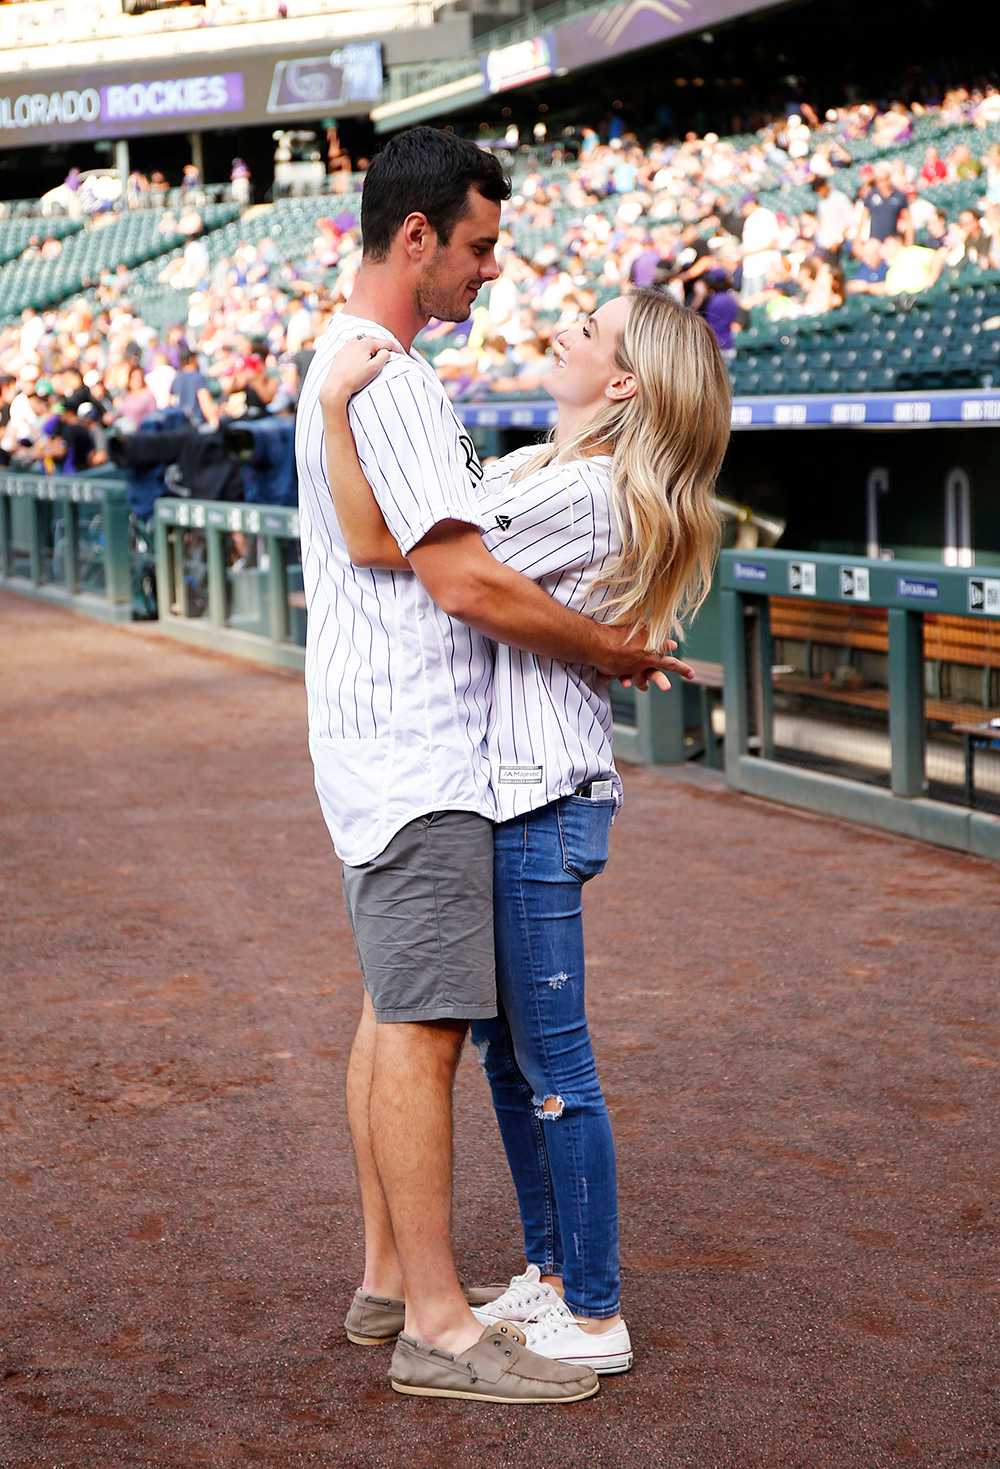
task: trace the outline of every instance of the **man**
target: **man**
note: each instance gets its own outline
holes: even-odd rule
[[[969,208],[960,211],[958,219],[958,231],[960,239],[954,250],[948,253],[947,262],[950,266],[969,264],[986,270],[991,266],[991,239],[988,233],[983,229],[981,217],[975,209]]]
[[[905,231],[908,222],[906,215],[907,200],[905,194],[893,186],[890,167],[884,163],[878,163],[874,169],[875,180],[874,187],[865,198],[864,205],[870,227],[869,232],[870,238],[882,241]]]
[[[2,445],[10,422],[11,405],[18,391],[17,379],[13,375],[6,373],[0,373],[0,467],[7,467],[10,463],[10,451]]]
[[[674,278],[683,283],[686,303],[691,305],[694,282],[704,276],[715,264],[709,245],[701,236],[701,223],[691,221],[684,224],[673,252],[673,263],[677,272]]]
[[[364,256],[354,293],[322,337],[300,399],[296,437],[304,579],[309,610],[306,665],[311,750],[321,807],[344,867],[344,891],[365,981],[363,1011],[348,1070],[348,1107],[364,1214],[367,1268],[345,1324],[351,1339],[367,1344],[399,1338],[389,1375],[398,1391],[514,1402],[577,1400],[598,1390],[590,1370],[538,1358],[508,1337],[481,1328],[457,1279],[450,1244],[452,1085],[469,1019],[495,1015],[492,912],[492,800],[484,754],[490,669],[486,637],[621,677],[678,664],[649,656],[642,636],[574,615],[486,552],[475,492],[482,468],[435,374],[409,347],[428,320],[465,320],[480,288],[500,275],[494,256],[501,202],[511,189],[495,157],[452,135],[418,127],[393,139],[368,170],[362,204]],[[412,574],[354,569],[334,514],[325,459],[320,394],[337,350],[354,336],[392,337],[401,349],[349,408],[357,450],[386,522],[412,567]]]
[[[818,222],[817,241],[826,252],[838,253],[842,248],[853,225],[855,207],[849,197],[842,191],[833,187],[828,177],[816,177],[812,183],[812,188],[817,197],[816,212]]]
[[[302,350],[306,343],[313,340],[315,335],[311,312],[300,296],[292,295],[288,304],[288,322],[285,328],[285,351],[293,357]]]
[[[765,288],[769,271],[773,269],[780,259],[779,250],[780,228],[776,214],[760,205],[756,196],[749,193],[742,198],[740,207],[743,218],[743,228],[741,240],[743,253],[743,267],[740,297],[745,301]]]
[[[848,294],[882,294],[888,268],[883,256],[883,246],[878,240],[871,239],[857,243],[853,252],[861,262],[855,273],[847,283]]]
[[[181,366],[172,383],[172,401],[183,409],[195,424],[206,422],[213,428],[218,428],[219,422],[218,410],[205,377],[199,369],[197,353],[189,348],[183,348],[181,354]]]
[[[30,363],[36,359],[40,340],[45,335],[46,329],[43,319],[34,308],[25,307],[21,314],[21,323],[19,339],[21,353]]]

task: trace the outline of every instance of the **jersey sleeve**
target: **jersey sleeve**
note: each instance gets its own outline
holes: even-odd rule
[[[482,471],[471,439],[464,433],[445,395],[418,370],[390,364],[371,385],[350,401],[349,416],[361,464],[390,531],[405,556],[436,525],[447,520],[465,522],[483,531],[486,526],[475,492]]]
[[[565,466],[547,467],[501,493],[480,497],[479,506],[488,523],[483,539],[490,552],[509,567],[536,581],[574,569],[589,567],[602,558],[608,539],[608,499],[604,478],[597,467],[574,464],[572,468]]]
[[[480,497],[503,494],[506,490],[512,473],[525,460],[538,451],[538,445],[526,445],[484,465],[484,474],[478,492]]]

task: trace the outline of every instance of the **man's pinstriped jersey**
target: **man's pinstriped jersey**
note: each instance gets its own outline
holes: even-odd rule
[[[349,339],[365,335],[391,337],[380,324],[341,312],[326,328],[307,376],[297,414],[296,441],[304,583],[308,610],[306,664],[310,746],[321,807],[339,856],[352,867],[374,859],[407,822],[434,810],[466,810],[493,817],[485,744],[492,659],[492,648],[479,634],[441,612],[412,572],[361,569],[352,565],[336,518],[327,475],[319,392],[338,349]],[[359,457],[388,527],[405,555],[441,520],[458,520],[486,529],[476,494],[483,473],[474,449],[433,370],[414,353],[396,356],[349,404],[349,417]]]
[[[612,757],[612,714],[607,686],[591,668],[573,666],[500,645],[496,647],[487,744],[496,820],[503,821],[536,809],[595,781],[610,781],[609,792],[620,805],[622,789]],[[610,456],[597,456],[544,467],[512,486],[509,476],[536,449],[528,446],[487,467],[478,505],[486,526],[484,540],[492,555],[538,583],[555,599],[570,609],[604,620],[613,591],[594,584],[621,553],[622,543],[614,508]]]

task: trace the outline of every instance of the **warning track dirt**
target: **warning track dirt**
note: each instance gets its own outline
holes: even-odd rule
[[[388,1352],[351,1346],[338,1328],[359,1275],[361,1245],[342,1092],[360,985],[335,862],[311,786],[302,681],[1,594],[0,973],[0,1464],[4,1469],[232,1466],[441,1469],[472,1462],[520,1469],[966,1466],[999,1462],[1000,1286],[1000,883],[995,865],[744,798],[699,775],[625,770],[627,808],[614,829],[612,866],[588,891],[589,993],[595,1041],[619,1145],[625,1296],[637,1367],[576,1407],[520,1409],[398,1399],[387,1383]],[[516,1209],[483,1078],[467,1055],[457,1085],[455,1234],[460,1267],[470,1281],[496,1280],[522,1267]]]

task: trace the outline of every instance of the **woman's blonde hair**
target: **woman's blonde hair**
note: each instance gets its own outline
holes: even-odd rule
[[[709,590],[722,527],[714,502],[715,485],[728,444],[731,424],[731,396],[728,376],[716,338],[704,319],[656,289],[642,288],[630,292],[628,317],[616,343],[615,364],[636,378],[636,395],[621,401],[608,401],[584,427],[557,448],[552,442],[530,457],[512,476],[513,483],[545,465],[602,453],[612,454],[613,503],[623,544],[621,557],[601,577],[597,585],[613,587],[613,620],[621,624],[647,618],[652,646],[659,648],[698,610]]]

